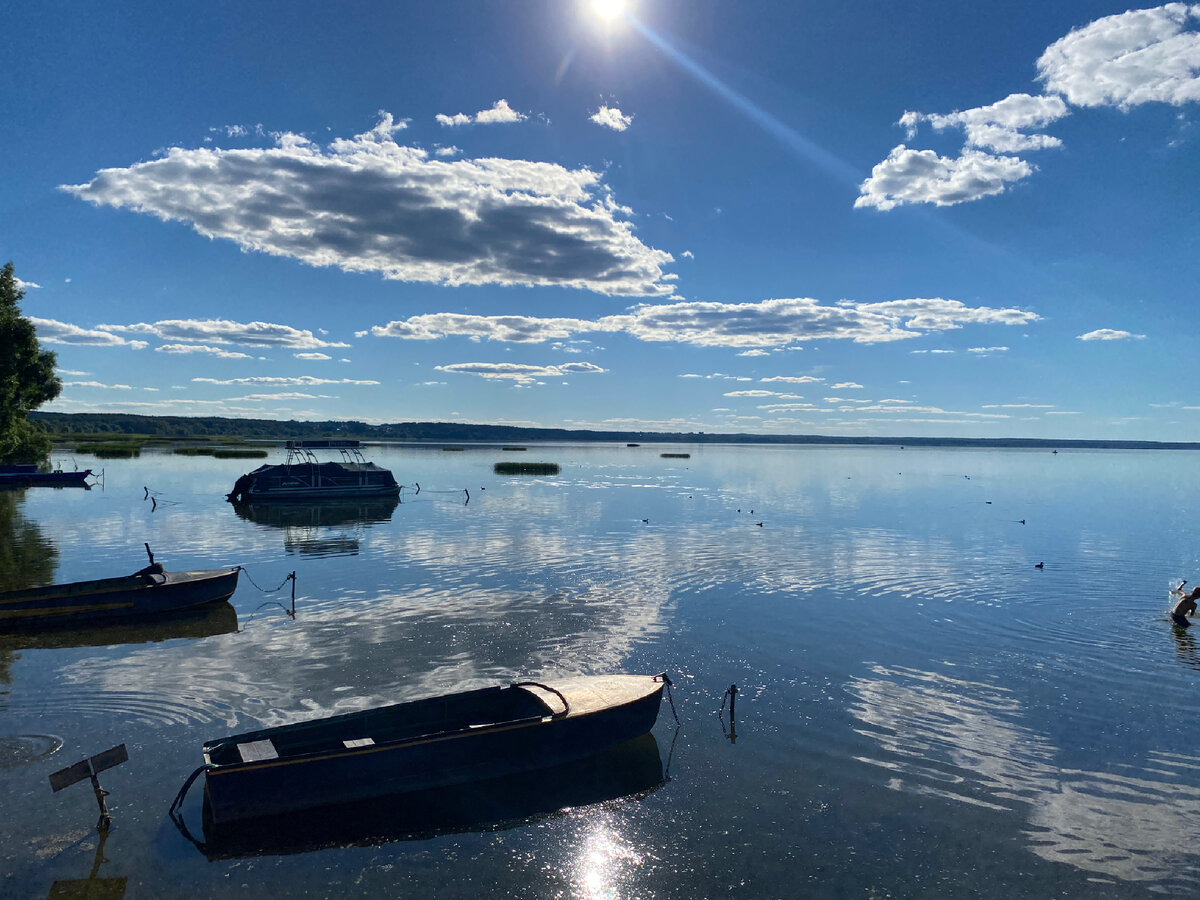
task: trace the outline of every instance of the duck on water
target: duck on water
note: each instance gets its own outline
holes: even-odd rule
[[[305,501],[340,498],[399,496],[400,488],[391,471],[364,459],[357,440],[298,440],[286,442],[287,456],[284,463],[264,465],[240,477],[226,499],[235,504],[270,501]],[[313,450],[331,450],[340,453],[340,460],[319,461]]]

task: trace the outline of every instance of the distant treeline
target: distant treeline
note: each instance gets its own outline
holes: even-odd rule
[[[29,418],[44,425],[52,437],[136,435],[167,439],[239,438],[261,440],[336,438],[378,441],[492,442],[565,441],[787,444],[998,447],[1064,449],[1200,449],[1200,442],[1181,442],[1025,439],[1021,438],[882,437],[806,435],[769,435],[736,433],[617,431],[574,430],[441,422],[413,422],[375,425],[354,421],[309,421],[207,417],[154,416],[108,413],[69,413],[31,412]]]

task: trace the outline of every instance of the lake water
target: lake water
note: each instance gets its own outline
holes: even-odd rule
[[[1130,897],[1200,893],[1199,647],[1166,619],[1170,579],[1200,580],[1195,504],[1200,492],[1197,453],[774,446],[541,444],[518,454],[495,447],[379,447],[367,454],[408,485],[399,504],[356,510],[305,507],[242,518],[222,497],[254,462],[144,453],[133,461],[73,460],[106,471],[104,488],[0,493],[0,581],[67,581],[129,573],[145,564],[144,541],[169,570],[244,565],[230,615],[104,637],[4,638],[0,648],[0,896],[37,897],[93,877],[115,896],[506,897]],[[510,797],[457,797],[461,822],[446,808],[322,818],[207,853],[188,842],[166,813],[207,738],[463,688],[562,674],[669,673],[677,718],[665,701],[653,736],[596,778],[563,772],[510,788]],[[115,821],[97,860],[96,803],[87,782],[52,794],[49,773],[123,742],[131,759],[100,776]],[[496,477],[494,462],[519,460],[559,462],[555,477]],[[182,807],[193,836],[201,834],[201,781]],[[296,571],[298,595],[260,593]],[[724,691],[738,685],[732,723]]]

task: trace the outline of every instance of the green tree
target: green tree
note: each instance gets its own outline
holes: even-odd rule
[[[7,262],[0,271],[0,463],[31,463],[43,461],[50,452],[50,441],[44,430],[27,419],[28,412],[58,396],[62,387],[61,380],[55,375],[56,355],[41,349],[32,322],[21,315],[19,304],[25,294],[15,277],[12,262]]]

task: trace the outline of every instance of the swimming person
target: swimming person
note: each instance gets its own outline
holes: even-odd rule
[[[1191,626],[1186,616],[1197,614],[1197,601],[1200,597],[1200,587],[1194,587],[1190,593],[1183,594],[1183,583],[1171,593],[1179,593],[1181,596],[1170,613],[1170,617],[1175,624],[1185,628]]]

